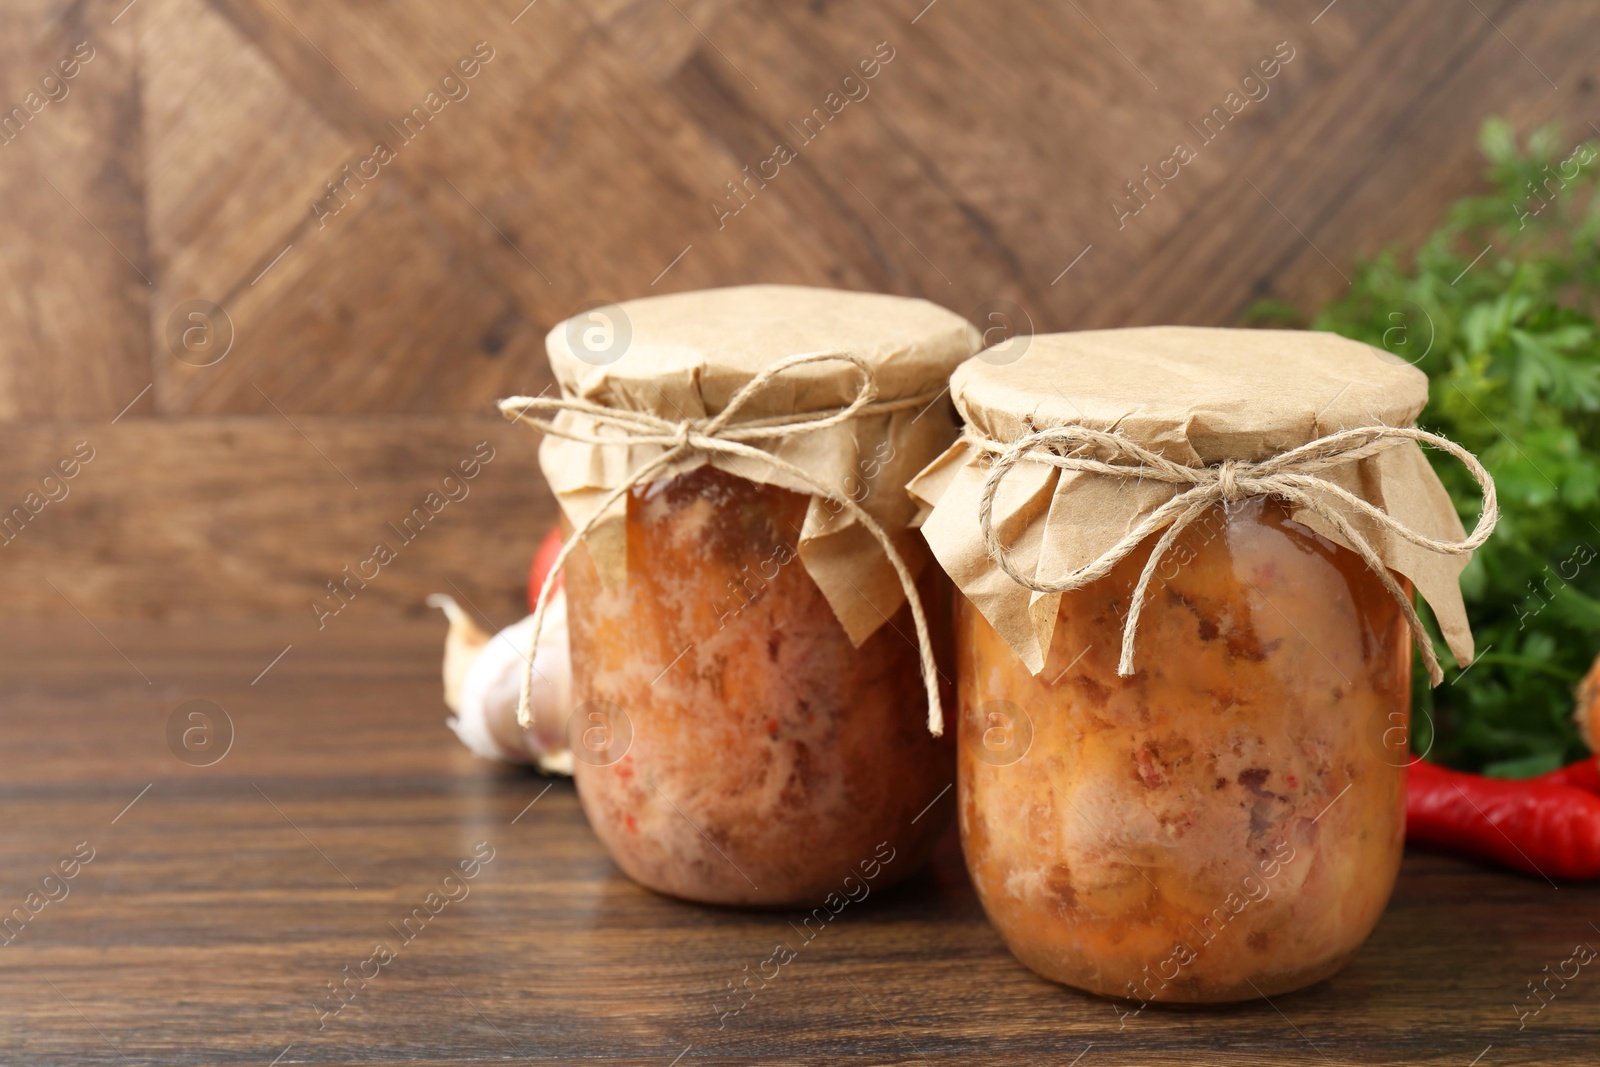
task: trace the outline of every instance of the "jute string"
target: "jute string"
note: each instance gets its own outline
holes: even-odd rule
[[[890,401],[878,401],[875,376],[869,363],[857,356],[839,351],[798,354],[771,364],[740,388],[717,416],[676,422],[649,413],[611,408],[587,400],[563,397],[511,397],[498,402],[505,418],[561,438],[596,445],[659,445],[665,450],[630,474],[623,482],[611,490],[562,547],[539,594],[534,614],[527,669],[522,676],[517,718],[524,727],[531,725],[530,697],[534,656],[555,581],[571,554],[618,500],[665,468],[692,455],[731,455],[756,461],[809,487],[813,493],[847,510],[879,543],[901,584],[915,624],[922,675],[928,698],[928,728],[936,737],[943,732],[943,719],[936,665],[924,610],[911,572],[882,526],[851,497],[834,490],[801,468],[751,444],[824,429],[855,418],[923,407],[938,399],[942,392]],[[820,362],[847,362],[861,374],[854,400],[840,409],[735,421],[749,401],[778,376],[796,367]],[[551,420],[530,416],[528,412],[553,413],[575,412],[620,433],[603,436],[561,427]]]
[[[1051,594],[1076,590],[1106,575],[1148,537],[1166,528],[1153,548],[1135,586],[1123,629],[1118,675],[1132,676],[1136,635],[1151,581],[1159,564],[1185,529],[1211,506],[1259,496],[1276,496],[1325,520],[1380,579],[1404,612],[1433,685],[1443,680],[1432,643],[1409,597],[1365,536],[1345,517],[1350,511],[1362,515],[1380,529],[1431,552],[1466,556],[1487,541],[1499,517],[1493,479],[1474,455],[1452,441],[1419,429],[1378,425],[1336,432],[1259,462],[1229,461],[1197,468],[1174,462],[1118,434],[1074,426],[1032,431],[1006,444],[966,431],[965,442],[993,457],[980,499],[979,522],[988,553],[1011,579],[1030,589]],[[1003,480],[1023,460],[1109,477],[1164,482],[1187,487],[1142,520],[1096,559],[1055,581],[1040,580],[1019,572],[996,531],[993,516],[994,501]],[[1475,529],[1463,540],[1440,540],[1418,533],[1370,503],[1323,477],[1319,473],[1374,455],[1406,439],[1448,452],[1465,466],[1483,491],[1483,503]]]

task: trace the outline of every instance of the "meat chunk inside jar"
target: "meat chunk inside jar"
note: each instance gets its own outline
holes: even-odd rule
[[[960,826],[969,869],[989,916],[1019,959],[1045,977],[1095,993],[1138,1002],[1226,1002],[1300,988],[1335,973],[1369,936],[1391,893],[1402,853],[1411,638],[1398,605],[1357,555],[1294,522],[1281,501],[1258,498],[1213,509],[1183,533],[1157,571],[1137,629],[1137,673],[1125,679],[1116,673],[1124,616],[1150,542],[1103,579],[1062,596],[1046,669],[1034,677],[970,603],[961,603],[956,624],[960,711]]]
[[[577,788],[588,820],[617,863],[634,880],[659,892],[700,902],[757,906],[812,906],[863,883],[879,889],[910,875],[925,861],[955,808],[949,796],[921,814],[955,779],[953,731],[931,738],[914,630],[905,605],[857,649],[800,560],[797,547],[810,498],[707,467],[635,489],[627,499],[627,577],[604,588],[586,551],[576,551],[567,569],[574,693],[572,736]],[[936,566],[924,566],[920,585],[930,619],[948,618],[947,581]],[[942,655],[948,651],[949,624],[934,627]]]

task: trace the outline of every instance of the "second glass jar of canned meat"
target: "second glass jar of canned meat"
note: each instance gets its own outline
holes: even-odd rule
[[[1258,496],[1211,506],[1184,530],[1157,567],[1136,629],[1134,674],[1117,673],[1132,591],[1157,539],[1154,534],[1104,576],[1050,600],[992,573],[961,599],[957,623],[960,826],[968,867],[986,911],[1016,956],[1044,977],[1132,1003],[1249,1000],[1302,987],[1335,973],[1363,943],[1383,912],[1398,872],[1404,838],[1405,731],[1410,717],[1411,633],[1396,599],[1356,552],[1305,526],[1283,499]],[[1003,444],[1043,426],[1077,425],[1121,434],[1190,466],[1258,459],[1376,416],[1406,426],[1426,399],[1423,375],[1376,358],[1366,347],[1326,335],[1152,328],[1036,337],[1025,360],[1004,367],[973,360],[952,379],[956,405],[976,431]],[[994,520],[1017,540],[1036,539],[1036,575],[1060,574],[1086,563],[1178,489],[1168,484],[1063,470],[1023,460],[997,497]],[[990,461],[960,446],[912,486],[935,508],[923,528],[941,559],[966,559],[981,541],[974,515]],[[1433,474],[1422,464],[1375,461],[1358,475],[1395,493]],[[1461,536],[1453,511],[1434,517],[1438,534]]]

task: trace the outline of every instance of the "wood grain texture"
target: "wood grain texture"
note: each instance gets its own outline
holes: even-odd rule
[[[1519,1031],[1514,1005],[1528,1005],[1526,984],[1599,937],[1600,887],[1550,885],[1425,854],[1409,854],[1392,904],[1370,942],[1334,980],[1297,994],[1228,1009],[1148,1011],[1122,1022],[1112,1004],[1039,981],[1010,957],[981,914],[951,835],[932,867],[907,886],[850,905],[811,943],[799,946],[790,912],[746,913],[679,904],[636,887],[615,869],[587,828],[570,786],[471,758],[445,727],[438,694],[439,622],[384,621],[332,630],[311,642],[292,624],[90,625],[77,620],[0,630],[0,792],[8,816],[0,827],[1,904],[10,909],[82,840],[96,850],[63,899],[48,905],[0,952],[0,1060],[38,1067],[89,1064],[324,1064],[600,1063],[625,1065],[1098,1064],[1469,1064],[1550,1064],[1592,1064],[1600,983],[1586,970]],[[465,899],[447,905],[335,1016],[322,1020],[313,1005],[372,952],[480,840],[495,850]],[[199,698],[223,708],[232,722],[233,745],[215,766],[189,767],[168,750],[167,721],[178,705]],[[719,995],[768,957],[785,940],[799,956],[720,1029]],[[290,641],[295,647],[263,676],[260,671]]]
[[[0,589],[9,602],[31,616],[220,619],[283,615],[303,623],[308,639],[327,628],[362,626],[385,614],[423,614],[425,595],[437,591],[466,597],[500,627],[524,615],[527,560],[556,515],[537,468],[534,436],[500,420],[449,416],[381,419],[273,414],[260,417],[75,423],[3,431],[14,492],[0,504]],[[72,478],[48,477],[62,461],[92,454]],[[379,542],[397,556],[391,563],[368,564]],[[315,604],[338,614],[324,624]],[[463,462],[478,473],[462,478]]]
[[[391,501],[344,491],[280,448],[227,460],[259,474],[241,554],[217,538],[208,485],[167,466],[210,434],[226,456],[276,419],[346,421],[371,449],[454,418],[492,418],[496,398],[549,386],[541,339],[553,323],[596,304],[645,294],[767,280],[922,295],[970,316],[992,300],[1014,301],[1036,331],[1170,322],[1231,326],[1262,296],[1310,308],[1343,289],[1352,259],[1429,232],[1446,203],[1480,185],[1475,135],[1485,117],[1503,113],[1524,128],[1559,119],[1576,140],[1594,119],[1600,14],[1582,0],[1238,0],[975,4],[972,0],[776,3],[765,0],[402,0],[378,6],[351,0],[27,0],[0,13],[0,109],[9,109],[82,40],[95,49],[64,99],[41,108],[0,150],[0,502],[20,499],[38,478],[36,442],[111,420],[154,427],[81,516],[137,517],[113,529],[57,530],[55,546],[28,546],[48,571],[85,574],[74,602],[96,619],[204,612],[268,615],[302,610],[296,555],[312,574],[346,548],[294,520],[297,513],[337,514],[355,530],[384,524]],[[487,556],[464,536],[442,545],[436,573],[369,603],[382,614],[408,610],[417,589],[491,559],[501,569],[547,502],[531,476],[523,509],[487,509],[473,518]],[[1260,61],[1291,49],[1269,88],[1207,141],[1194,129]],[[47,586],[0,567],[0,586],[22,610],[76,617]],[[1197,152],[1174,180],[1144,186],[1148,204],[1129,217],[1128,189],[1184,142]],[[760,177],[780,144],[794,159]]]
[[[136,59],[126,34],[105,35],[99,14],[84,3],[64,4],[29,1],[5,5],[0,21],[0,192],[0,420],[113,415],[149,380],[148,314],[155,275],[148,244],[142,140],[139,132],[142,103]]]

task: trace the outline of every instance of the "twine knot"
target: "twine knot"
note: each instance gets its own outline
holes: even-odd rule
[[[859,356],[839,351],[798,354],[771,364],[742,386],[715,417],[673,422],[650,413],[614,408],[573,397],[513,397],[500,401],[499,408],[507,419],[565,439],[596,445],[659,445],[664,451],[635,470],[605,496],[562,547],[538,596],[530,638],[528,669],[522,677],[517,719],[525,728],[531,724],[530,697],[534,656],[556,575],[562,571],[570,555],[616,502],[660,471],[692,455],[725,455],[754,460],[800,483],[852,515],[877,541],[898,577],[913,618],[928,704],[928,728],[935,737],[943,733],[943,717],[938,688],[938,674],[926,617],[913,575],[882,526],[850,495],[831,488],[810,473],[751,443],[824,429],[860,416],[883,414],[931,405],[944,391],[879,403],[873,368]],[[843,362],[852,365],[861,375],[855,398],[841,408],[738,421],[737,416],[773,380],[796,367],[819,362]],[[566,411],[585,416],[599,429],[616,431],[610,434],[588,433],[529,415],[529,411],[554,414]]]
[[[1239,484],[1238,463],[1232,460],[1225,460],[1218,466],[1216,476],[1218,491],[1223,500],[1230,503],[1236,503],[1244,497],[1245,493]]]
[[[1443,679],[1433,646],[1409,597],[1367,538],[1345,516],[1350,512],[1358,513],[1380,530],[1435,553],[1466,556],[1485,542],[1499,519],[1493,479],[1473,454],[1446,438],[1412,427],[1376,425],[1335,432],[1261,461],[1228,460],[1206,468],[1179,464],[1119,434],[1077,426],[1032,430],[1005,444],[967,430],[965,441],[992,458],[979,503],[979,521],[988,554],[1012,580],[1034,591],[1054,594],[1078,589],[1106,575],[1148,537],[1163,529],[1136,583],[1123,630],[1118,675],[1133,675],[1135,638],[1152,577],[1180,534],[1211,506],[1257,496],[1276,496],[1325,520],[1379,578],[1402,609],[1433,685]],[[1186,487],[1143,519],[1096,559],[1055,581],[1040,580],[1019,571],[998,536],[993,517],[994,498],[1010,471],[1023,460],[1042,463],[1067,471],[1165,482]],[[1414,531],[1377,507],[1320,475],[1327,470],[1370,457],[1406,439],[1449,453],[1468,469],[1484,494],[1480,515],[1472,533],[1460,541],[1435,539]]]

